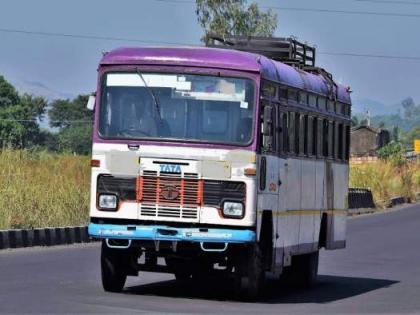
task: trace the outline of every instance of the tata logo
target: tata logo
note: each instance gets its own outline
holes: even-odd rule
[[[181,173],[181,169],[180,165],[172,164],[160,164],[160,172],[167,173]]]
[[[178,198],[180,194],[179,189],[174,185],[166,185],[161,189],[161,193],[160,194],[163,199],[169,200],[173,200]]]

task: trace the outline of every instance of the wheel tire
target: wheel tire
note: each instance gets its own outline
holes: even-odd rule
[[[103,240],[102,244],[101,255],[101,274],[103,289],[108,292],[121,292],[125,284],[127,276],[126,266],[128,257],[124,250],[114,249],[109,248]]]
[[[307,288],[313,287],[316,283],[317,279],[318,271],[319,255],[319,251],[311,253],[302,255],[294,256],[292,259],[292,265],[289,270],[287,276],[288,281],[293,285],[298,287]]]
[[[261,251],[258,245],[256,244],[249,248],[248,252],[240,269],[237,278],[236,290],[239,297],[241,299],[253,301],[257,299],[261,294],[265,284],[265,275],[263,267],[263,260]]]

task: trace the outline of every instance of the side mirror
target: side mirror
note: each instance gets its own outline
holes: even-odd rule
[[[264,109],[263,115],[263,119],[262,134],[265,136],[271,136],[272,134],[272,107],[270,106],[265,106]]]
[[[273,148],[273,118],[272,114],[273,112],[273,107],[270,105],[266,105],[265,107],[264,105],[263,120],[262,128],[263,142],[263,147],[264,151],[271,151]]]
[[[88,110],[94,110],[95,106],[96,99],[95,95],[90,95],[86,106]]]

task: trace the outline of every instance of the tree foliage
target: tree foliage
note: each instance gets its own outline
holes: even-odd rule
[[[43,119],[47,105],[47,101],[42,97],[36,97],[27,94],[19,95],[15,88],[0,75],[0,136],[2,147],[17,148],[25,148],[33,146],[39,143],[41,136],[41,132],[38,121]]]
[[[220,36],[234,35],[237,36],[272,36],[277,26],[277,14],[271,9],[266,12],[261,11],[258,7],[257,3],[253,2],[248,6],[246,0],[196,0],[196,13],[198,21],[205,33],[204,40],[208,34],[216,34]]]
[[[88,100],[89,95],[80,95],[72,100],[57,100],[51,103],[51,108],[48,113],[51,127],[59,128],[59,131],[56,137],[57,139],[57,149],[60,151],[67,151],[82,154],[86,154],[90,152],[91,148],[92,122],[94,113],[86,108],[86,104]]]

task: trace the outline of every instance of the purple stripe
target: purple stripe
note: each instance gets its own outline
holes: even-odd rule
[[[328,83],[322,76],[298,70],[281,62],[277,62],[260,55],[233,50],[212,48],[198,47],[158,48],[150,48],[121,48],[113,51],[105,55],[101,61],[101,65],[148,65],[191,66],[205,68],[216,68],[247,71],[254,72],[259,72],[263,78],[275,81],[288,85],[326,95],[329,88]],[[338,99],[343,102],[351,103],[349,93],[346,86],[338,84]]]

